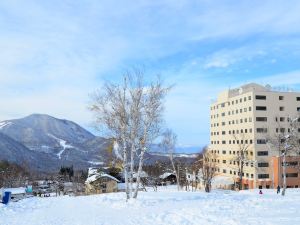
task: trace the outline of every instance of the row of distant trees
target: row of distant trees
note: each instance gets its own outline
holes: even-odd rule
[[[0,187],[15,187],[24,186],[27,180],[29,179],[30,175],[29,171],[26,168],[19,165],[18,164],[6,161],[0,161]]]

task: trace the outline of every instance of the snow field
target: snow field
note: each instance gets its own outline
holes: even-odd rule
[[[219,190],[214,191],[208,194],[203,192],[178,192],[173,188],[167,188],[163,187],[157,192],[153,192],[150,188],[148,192],[140,192],[137,200],[131,200],[126,203],[124,199],[125,193],[117,193],[87,196],[73,197],[66,196],[54,198],[31,198],[20,201],[16,203],[12,203],[7,206],[0,204],[0,225],[120,225],[143,225],[160,225],[164,224],[173,225],[179,225],[195,224],[199,225],[208,224],[221,225],[252,224],[258,225],[289,224],[300,224],[300,189],[288,189],[285,197],[276,194],[276,190],[264,190],[264,195],[259,195],[257,190],[236,192]]]

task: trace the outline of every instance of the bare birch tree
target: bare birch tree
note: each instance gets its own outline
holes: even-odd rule
[[[163,121],[164,99],[170,88],[164,88],[160,79],[147,85],[143,79],[144,71],[136,69],[123,74],[123,84],[114,84],[107,82],[100,91],[96,91],[92,96],[92,105],[88,108],[95,113],[96,123],[100,129],[107,131],[108,136],[117,142],[114,144],[116,153],[122,158],[124,175],[125,181],[126,199],[137,198],[141,178],[140,178],[144,159],[144,155],[153,141],[161,134],[161,125]],[[133,188],[133,177],[136,160],[138,163],[138,168],[136,180],[136,189]],[[123,152],[119,155],[121,148]]]
[[[243,184],[244,170],[246,165],[252,164],[254,166],[256,163],[256,161],[251,159],[250,155],[250,151],[252,151],[251,147],[254,145],[251,143],[250,142],[245,134],[246,133],[242,133],[238,135],[234,133],[233,137],[238,146],[236,154],[231,160],[232,161],[237,163],[239,180],[238,183],[238,189],[241,190],[243,189]]]
[[[180,190],[180,181],[178,171],[175,166],[174,160],[174,156],[177,139],[177,135],[170,129],[166,129],[166,130],[163,134],[163,136],[162,141],[160,145],[164,152],[167,153],[170,160],[173,171],[173,172],[176,176],[177,185],[177,189]]]
[[[137,177],[137,182],[135,191],[132,198],[137,198],[140,181],[140,177],[142,170],[144,158],[145,153],[153,142],[155,140],[161,135],[161,131],[163,122],[164,102],[164,99],[171,87],[163,87],[162,81],[158,78],[157,81],[149,84],[147,87],[143,87],[142,91],[143,94],[141,100],[142,100],[141,109],[140,113],[141,117],[139,125],[140,125],[139,134],[137,139],[139,148],[140,149],[138,170]]]
[[[212,182],[213,178],[217,175],[218,170],[217,163],[217,157],[216,153],[212,150],[209,150],[207,147],[203,152],[203,165],[201,177],[202,178],[204,187],[206,192],[210,192],[212,187]]]
[[[288,117],[288,125],[287,127],[283,127],[281,123],[278,122],[276,128],[276,133],[269,133],[267,137],[267,143],[271,148],[271,150],[275,150],[278,155],[280,158],[279,163],[280,163],[279,167],[280,169],[279,174],[280,180],[282,180],[282,187],[283,187],[282,192],[281,192],[283,196],[285,195],[287,186],[286,173],[287,165],[288,165],[287,161],[287,157],[290,156],[295,156],[299,154],[299,134],[298,130],[300,127],[300,123],[299,116],[295,116],[297,117]]]

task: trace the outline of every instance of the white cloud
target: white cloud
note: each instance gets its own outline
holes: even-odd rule
[[[213,53],[213,54],[207,56],[205,60],[203,68],[207,69],[214,68],[226,68],[240,62],[253,60],[255,58],[265,56],[267,53],[263,50],[260,49],[263,48],[267,48],[265,47],[260,47],[256,45],[254,46],[244,46],[239,48],[231,49],[223,49]]]
[[[262,84],[269,84],[275,87],[278,86],[285,86],[289,87],[300,86],[300,70],[298,70],[294,71],[276,74],[269,76],[265,76],[260,78],[255,81]]]
[[[0,3],[0,85],[0,119],[8,119],[26,115],[35,112],[49,113],[55,116],[69,118],[86,125],[92,119],[85,108],[88,94],[97,86],[102,78],[113,79],[124,69],[131,65],[142,64],[158,64],[166,58],[189,52],[195,60],[193,66],[183,64],[190,55],[185,55],[180,59],[176,59],[171,64],[161,65],[171,83],[177,83],[177,87],[168,99],[168,121],[185,135],[195,135],[191,138],[185,136],[184,140],[192,140],[197,143],[197,135],[207,129],[199,128],[203,123],[207,123],[209,96],[214,96],[223,86],[210,81],[210,74],[199,73],[196,69],[200,62],[206,68],[227,68],[240,62],[254,59],[269,50],[258,45],[239,47],[234,44],[244,38],[254,40],[257,34],[261,39],[272,37],[285,37],[288,43],[293,36],[295,39],[289,44],[293,46],[300,42],[295,34],[299,34],[300,8],[300,1],[240,1],[226,0],[218,3],[206,0],[150,1],[96,1],[27,1],[22,2],[6,0]],[[201,52],[201,48],[215,43],[220,46],[213,52]],[[223,40],[228,40],[233,43],[233,47],[221,45]],[[195,45],[200,52],[192,52]],[[274,83],[279,83],[278,78],[273,77]],[[271,41],[269,47],[275,42]],[[291,78],[296,79],[296,74]],[[277,46],[280,50],[283,46]]]

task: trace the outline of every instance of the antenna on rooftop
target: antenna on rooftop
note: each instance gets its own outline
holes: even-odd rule
[[[272,88],[273,87],[269,84],[268,84],[264,86],[266,87],[265,88],[270,91]]]

